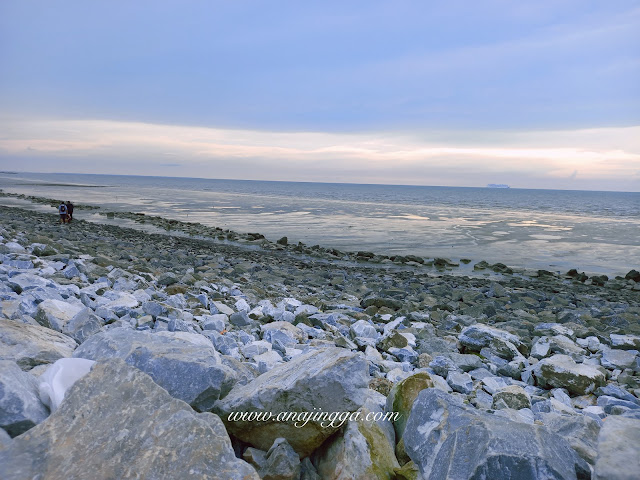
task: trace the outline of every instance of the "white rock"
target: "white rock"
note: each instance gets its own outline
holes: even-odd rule
[[[40,375],[39,395],[42,402],[53,412],[57,409],[64,398],[66,392],[77,380],[81,378],[89,372],[95,363],[94,361],[80,358],[62,358],[47,368],[44,374]]]

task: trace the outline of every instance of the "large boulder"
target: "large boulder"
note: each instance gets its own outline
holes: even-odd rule
[[[544,388],[565,388],[570,392],[576,395],[582,395],[590,393],[606,383],[606,377],[599,369],[590,365],[576,363],[570,356],[558,354],[542,360],[536,364],[532,370],[538,385]]]
[[[35,478],[63,478],[67,480],[104,479],[174,478],[187,479],[218,478],[246,480],[259,478],[252,466],[235,457],[230,440],[220,419],[213,413],[196,413],[185,403],[173,398],[147,375],[119,360],[109,360],[96,366],[70,389],[61,407],[44,422],[17,438],[6,448],[0,451],[0,461],[4,480],[25,480]]]
[[[123,328],[115,328],[90,337],[74,353],[74,357],[95,360],[111,358],[121,358],[128,364],[136,367],[148,374],[174,397],[185,401],[197,410],[202,411],[210,410],[218,399],[230,391],[237,378],[233,370],[224,364],[220,355],[206,338],[196,334],[177,332],[150,333]]]
[[[70,357],[77,345],[75,341],[62,333],[37,325],[33,325],[5,319],[0,319],[0,360],[13,360],[24,370],[29,370],[37,365],[53,363],[60,358]]]
[[[15,362],[3,359],[0,363],[0,428],[4,429],[12,436],[20,435],[36,425],[46,419],[49,413],[45,406],[41,403],[38,393],[37,381],[33,375],[22,371]]]
[[[332,347],[313,351],[298,356],[286,363],[277,366],[245,385],[236,387],[223,399],[216,403],[215,410],[222,418],[231,434],[257,448],[266,450],[271,447],[276,438],[284,437],[302,458],[309,455],[346,422],[346,419],[327,418],[334,413],[343,414],[356,411],[365,401],[369,379],[367,361],[361,356],[343,348]],[[295,419],[282,419],[288,414],[297,414]]]
[[[609,416],[605,420],[598,437],[598,453],[595,468],[594,480],[636,480],[640,471],[640,420],[615,416]]]
[[[580,463],[580,472],[588,470],[584,461],[578,458],[565,440],[540,426],[511,421],[502,417],[481,412],[464,406],[460,400],[437,389],[424,389],[419,395],[411,412],[403,437],[408,455],[419,468],[424,479],[485,479],[516,478],[520,480],[557,479],[576,479],[576,465]]]

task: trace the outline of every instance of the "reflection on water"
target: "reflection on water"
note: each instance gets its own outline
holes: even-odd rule
[[[292,243],[299,241],[347,250],[367,250],[390,254],[414,254],[429,257],[440,256],[507,263],[516,266],[562,270],[574,267],[588,271],[620,274],[640,265],[640,193],[546,191],[536,190],[322,184],[284,182],[263,182],[120,176],[39,174],[14,175],[0,175],[0,187],[6,191],[103,206],[105,210],[132,211],[247,232],[260,232],[272,241],[286,235]]]

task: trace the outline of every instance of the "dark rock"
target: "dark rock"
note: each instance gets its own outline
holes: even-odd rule
[[[576,464],[581,462],[565,440],[540,426],[516,422],[494,415],[481,413],[474,409],[466,408],[453,397],[436,389],[427,389],[420,392],[411,412],[403,438],[408,455],[418,466],[423,477],[431,479],[498,479],[502,478],[535,479],[576,479]]]

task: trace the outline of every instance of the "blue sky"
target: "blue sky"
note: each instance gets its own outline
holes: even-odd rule
[[[0,3],[0,166],[5,170],[18,161],[25,171],[61,171],[266,179],[457,185],[482,185],[496,181],[523,187],[640,190],[640,1],[447,1],[262,2],[252,1],[4,1]]]

